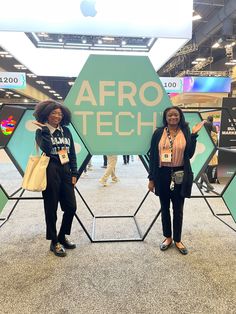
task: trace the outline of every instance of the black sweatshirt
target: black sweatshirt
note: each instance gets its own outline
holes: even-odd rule
[[[48,156],[49,156],[52,161],[54,160],[60,162],[58,152],[60,150],[66,148],[68,155],[69,159],[69,163],[72,175],[73,176],[77,176],[77,168],[76,155],[75,151],[74,142],[70,131],[67,127],[63,126],[62,128],[63,132],[60,131],[62,130],[56,129],[51,135],[49,128],[45,126],[41,128],[43,129],[37,129],[36,132],[36,141],[42,151]]]

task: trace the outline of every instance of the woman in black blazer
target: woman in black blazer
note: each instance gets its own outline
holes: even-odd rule
[[[197,134],[203,125],[204,121],[194,126],[191,134],[188,124],[185,120],[182,110],[178,107],[173,106],[165,109],[163,116],[163,127],[158,128],[154,133],[152,137],[150,150],[149,179],[148,189],[156,194],[160,198],[162,219],[163,234],[165,238],[159,247],[163,251],[169,248],[174,240],[176,248],[185,255],[189,252],[181,241],[183,214],[184,198],[190,198],[193,181],[193,175],[191,167],[190,160],[195,153]],[[170,211],[170,202],[172,202],[173,210],[173,237],[172,233]]]

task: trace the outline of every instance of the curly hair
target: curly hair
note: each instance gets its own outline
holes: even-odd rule
[[[166,117],[169,110],[174,109],[178,111],[180,116],[180,119],[179,126],[182,130],[183,129],[187,127],[188,127],[188,123],[185,120],[185,118],[183,112],[180,108],[176,106],[171,106],[173,107],[169,107],[164,110],[163,115],[163,124],[165,128],[167,126],[167,122]]]
[[[47,100],[41,102],[36,105],[35,110],[33,114],[36,119],[38,122],[43,123],[47,122],[48,118],[48,117],[52,111],[56,109],[60,109],[61,110],[63,115],[60,125],[64,126],[69,124],[71,121],[71,113],[69,109],[60,103],[53,100]]]

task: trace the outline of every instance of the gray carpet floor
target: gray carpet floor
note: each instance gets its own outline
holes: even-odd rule
[[[136,242],[127,242],[91,243],[76,218],[73,223],[71,238],[77,244],[77,248],[68,252],[67,257],[59,258],[49,251],[49,242],[45,240],[45,227],[42,200],[21,200],[17,205],[9,220],[0,229],[0,313],[25,313],[56,313],[60,314],[125,313],[159,313],[163,314],[180,313],[236,313],[236,233],[213,215],[203,199],[193,198],[186,200],[184,214],[183,241],[189,250],[188,256],[182,256],[173,245],[167,252],[160,252],[159,245],[163,238],[159,216],[144,241]],[[147,192],[147,176],[146,171],[137,157],[128,165],[124,165],[120,155],[116,171],[120,181],[115,184],[111,183],[106,187],[101,186],[98,181],[105,170],[101,168],[103,156],[94,156],[92,160],[93,169],[79,180],[76,186],[88,204],[94,215],[133,215]],[[95,240],[139,238],[139,234],[132,218],[96,218]],[[158,199],[151,192],[137,214],[137,221],[142,234],[144,235],[160,208]],[[0,168],[0,182],[10,194],[20,186],[21,178],[9,163],[1,163]],[[93,221],[92,216],[86,207],[80,196],[76,194],[78,207],[77,213],[88,233],[92,235]],[[226,212],[221,199],[212,199],[211,203],[216,213]],[[7,216],[15,202],[9,201],[0,218]],[[235,229],[235,224],[230,216],[224,216],[223,219]],[[198,188],[194,186],[193,195],[199,194]],[[29,193],[24,196],[41,196],[36,193]],[[58,213],[58,224],[61,220],[61,212],[59,208]],[[222,189],[222,185],[216,185],[215,189]]]

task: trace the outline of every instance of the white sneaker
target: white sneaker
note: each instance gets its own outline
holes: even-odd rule
[[[101,178],[100,177],[99,181],[104,187],[108,185],[106,181]]]

